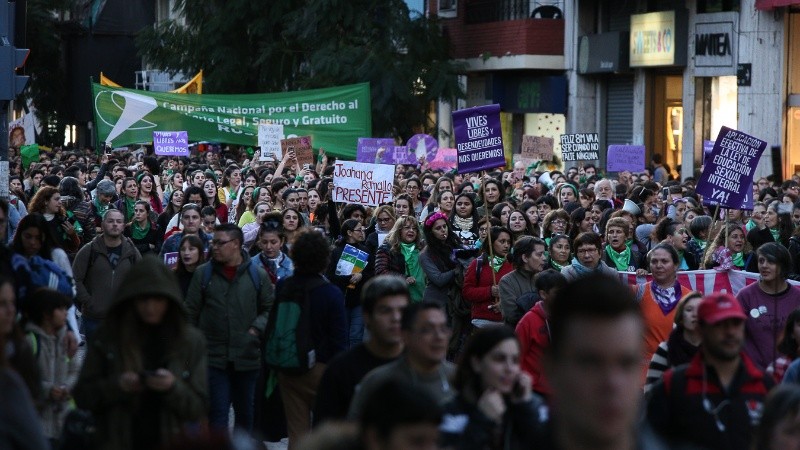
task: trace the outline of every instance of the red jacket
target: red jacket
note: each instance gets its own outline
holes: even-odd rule
[[[464,284],[462,290],[463,299],[472,304],[471,313],[472,319],[483,319],[502,323],[503,319],[498,307],[495,311],[488,309],[490,305],[494,304],[499,300],[491,296],[491,288],[493,284],[492,269],[486,256],[482,255],[471,262],[464,278]],[[494,278],[498,284],[504,275],[513,271],[513,266],[506,259]],[[479,259],[483,260],[479,280],[476,273]]]
[[[550,344],[549,326],[547,322],[547,316],[543,307],[542,301],[539,301],[526,313],[517,325],[515,332],[520,343],[521,369],[533,377],[533,388],[536,392],[548,396],[552,394],[549,385],[545,377],[542,365],[542,357],[545,350]]]

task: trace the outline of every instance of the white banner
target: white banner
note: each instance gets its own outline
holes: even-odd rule
[[[381,204],[388,203],[393,200],[393,186],[395,167],[391,165],[363,163],[348,161],[336,161],[333,179],[333,198],[334,202],[352,203],[370,206],[377,206]]]

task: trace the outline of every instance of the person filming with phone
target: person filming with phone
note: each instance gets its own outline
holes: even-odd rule
[[[535,444],[540,437],[543,422],[547,419],[547,408],[541,398],[532,392],[532,378],[520,368],[520,345],[512,328],[500,324],[478,329],[470,338],[455,375],[454,386],[458,393],[455,398],[444,405],[445,415],[440,430],[444,448],[462,449],[537,448]]]

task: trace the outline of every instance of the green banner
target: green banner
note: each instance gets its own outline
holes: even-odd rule
[[[264,94],[228,95],[162,93],[111,87],[92,83],[93,101],[98,141],[117,146],[152,142],[153,131],[187,131],[190,141],[207,141],[256,146],[259,124],[284,124],[284,137],[311,136],[314,148],[324,148],[327,153],[344,159],[355,160],[358,137],[371,136],[371,112],[369,83],[365,83],[322,89]]]

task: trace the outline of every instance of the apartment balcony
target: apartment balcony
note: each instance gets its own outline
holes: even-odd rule
[[[563,2],[558,0],[547,2],[524,0],[460,0],[455,6],[455,10],[449,15],[441,14],[446,11],[439,11],[446,34],[450,40],[454,58],[465,61],[469,71],[517,70],[522,69],[559,70],[565,69],[564,52],[565,21],[563,15]]]

